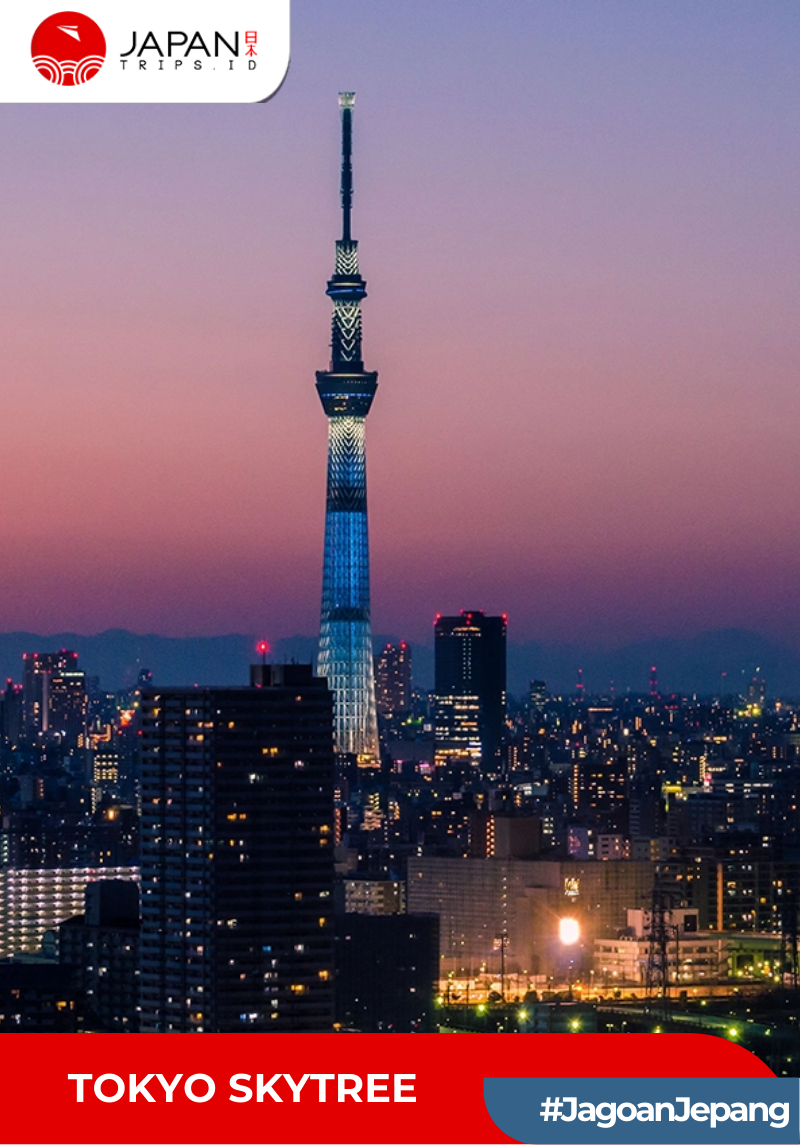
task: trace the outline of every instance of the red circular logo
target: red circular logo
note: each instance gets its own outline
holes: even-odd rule
[[[65,86],[72,86],[84,83],[98,73],[106,57],[106,43],[102,30],[92,19],[78,12],[64,11],[50,16],[39,25],[34,33],[31,44],[32,61],[41,75],[51,82]]]

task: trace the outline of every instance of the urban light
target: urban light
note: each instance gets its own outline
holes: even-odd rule
[[[562,944],[566,946],[574,945],[579,940],[580,934],[580,928],[576,919],[567,917],[559,919],[559,938]]]

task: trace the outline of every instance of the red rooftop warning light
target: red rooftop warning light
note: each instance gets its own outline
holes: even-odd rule
[[[266,664],[266,657],[270,650],[270,647],[268,642],[264,640],[258,642],[256,646],[257,652],[261,655],[263,664]]]

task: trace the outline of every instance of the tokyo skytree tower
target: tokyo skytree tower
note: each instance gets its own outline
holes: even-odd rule
[[[343,225],[342,238],[336,241],[335,269],[326,289],[333,302],[331,365],[328,371],[317,371],[316,387],[329,422],[326,517],[318,674],[327,677],[335,698],[335,740],[337,751],[357,755],[360,765],[370,766],[379,760],[370,611],[369,555],[366,486],[365,421],[377,388],[377,372],[364,371],[361,342],[361,300],[366,297],[366,283],[359,273],[357,241],[351,238],[353,93],[339,93],[342,137],[341,198]]]

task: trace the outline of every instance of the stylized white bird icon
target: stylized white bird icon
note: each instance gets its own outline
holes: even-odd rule
[[[75,39],[76,41],[80,41],[80,37],[79,35],[77,26],[57,26],[59,30],[63,31],[68,35]]]

